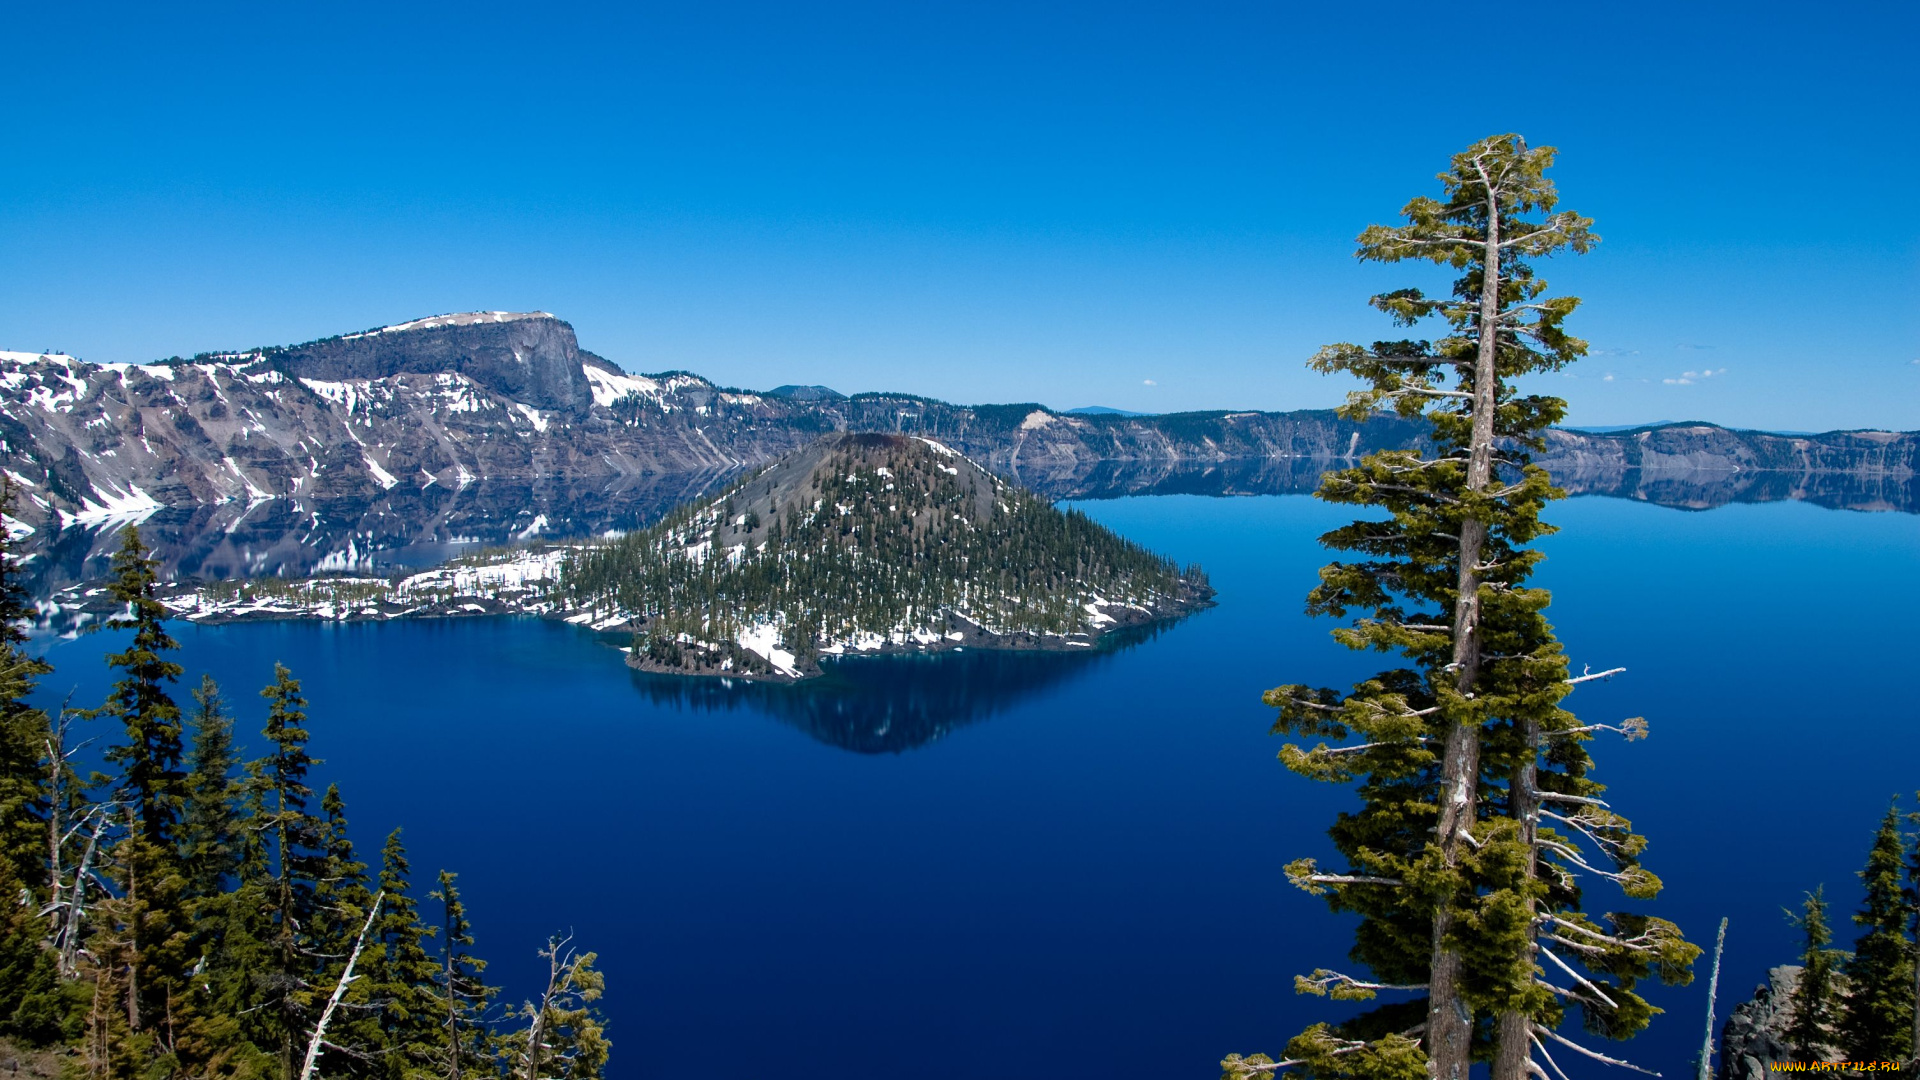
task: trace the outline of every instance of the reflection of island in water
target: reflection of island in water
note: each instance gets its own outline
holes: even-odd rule
[[[936,741],[955,729],[990,718],[1026,698],[1079,677],[1120,652],[1149,641],[1172,628],[1168,620],[1109,633],[1093,648],[1056,651],[974,649],[937,653],[827,659],[823,676],[792,685],[632,672],[633,686],[653,703],[700,712],[758,712],[800,729],[822,742],[861,754],[900,753]]]

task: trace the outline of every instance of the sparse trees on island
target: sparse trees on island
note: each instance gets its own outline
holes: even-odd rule
[[[22,615],[9,540],[0,530],[0,897],[0,1036],[25,1045],[65,1045],[73,1080],[486,1080],[598,1080],[609,1049],[595,1005],[602,984],[589,955],[559,954],[566,978],[548,990],[533,1043],[516,1018],[491,1009],[494,991],[480,983],[472,929],[450,874],[439,875],[439,911],[425,918],[412,896],[411,870],[397,831],[388,837],[375,881],[354,851],[342,792],[331,786],[314,802],[306,700],[293,674],[277,664],[266,698],[266,756],[243,763],[227,704],[210,678],[202,680],[184,717],[170,686],[182,675],[155,591],[154,566],[135,528],[126,529],[112,588],[131,639],[107,661],[120,675],[104,707],[47,715],[28,700],[50,667],[26,654],[16,623]],[[75,769],[73,723],[84,715],[117,721],[123,731],[104,755],[116,772],[88,778]]]
[[[1346,866],[1289,865],[1290,880],[1359,918],[1351,955],[1366,971],[1319,970],[1297,978],[1297,990],[1347,1000],[1393,999],[1344,1024],[1316,1024],[1294,1038],[1281,1057],[1230,1055],[1224,1074],[1241,1080],[1291,1069],[1311,1076],[1465,1079],[1474,1060],[1489,1060],[1495,1080],[1558,1072],[1555,1054],[1616,1061],[1560,1028],[1576,1009],[1588,1034],[1623,1040],[1645,1027],[1654,1011],[1634,990],[1646,978],[1685,983],[1698,952],[1669,921],[1629,911],[1584,914],[1582,878],[1606,880],[1635,901],[1653,898],[1661,884],[1639,861],[1645,842],[1601,795],[1586,744],[1600,732],[1643,737],[1644,720],[1582,724],[1560,703],[1578,683],[1612,673],[1573,675],[1545,614],[1549,594],[1530,585],[1545,504],[1561,494],[1532,458],[1566,403],[1517,391],[1520,376],[1564,368],[1587,349],[1562,326],[1579,300],[1547,296],[1533,263],[1558,252],[1585,253],[1597,240],[1589,220],[1562,209],[1547,173],[1555,151],[1505,134],[1474,143],[1441,174],[1443,196],[1409,201],[1403,225],[1368,227],[1357,241],[1363,261],[1429,260],[1460,273],[1444,298],[1409,288],[1374,296],[1371,304],[1404,327],[1443,323],[1438,338],[1327,346],[1311,366],[1363,380],[1343,411],[1353,419],[1387,408],[1432,424],[1432,452],[1383,451],[1323,478],[1320,499],[1383,512],[1324,535],[1323,544],[1353,557],[1326,565],[1308,599],[1309,612],[1354,620],[1333,633],[1348,648],[1399,654],[1405,661],[1344,692],[1293,683],[1268,692],[1277,732],[1319,741],[1284,748],[1282,762],[1307,778],[1354,785],[1361,802],[1329,830]]]

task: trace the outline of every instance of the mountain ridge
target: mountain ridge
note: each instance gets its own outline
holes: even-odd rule
[[[479,481],[616,486],[638,478],[758,466],[832,431],[888,431],[936,438],[988,466],[1045,491],[1108,462],[1185,467],[1250,460],[1297,461],[1325,468],[1377,449],[1419,447],[1425,426],[1391,415],[1356,423],[1327,410],[1213,410],[1144,416],[1063,412],[1033,402],[963,406],[905,393],[781,395],[728,388],[686,371],[636,375],[579,346],[571,325],[545,312],[474,312],[443,315],[292,345],[170,359],[152,365],[93,364],[60,354],[0,353],[0,461],[22,493],[14,514],[22,527],[135,521],[159,509],[288,498],[369,502],[402,487],[465,486]],[[1784,492],[1811,488],[1811,477],[1845,477],[1849,486],[1888,492],[1867,504],[1912,505],[1920,457],[1920,433],[1861,430],[1802,436],[1744,431],[1694,421],[1600,433],[1554,428],[1540,462],[1563,476],[1599,477],[1602,489],[1640,486],[1648,477],[1777,474]]]

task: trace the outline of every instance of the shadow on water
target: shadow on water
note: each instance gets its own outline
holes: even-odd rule
[[[1093,648],[1062,651],[1023,651],[974,648],[941,653],[840,658],[824,661],[824,675],[793,685],[632,671],[633,686],[652,703],[696,712],[725,713],[744,711],[764,714],[807,733],[823,743],[861,754],[901,753],[929,744],[960,728],[994,716],[1039,693],[1086,676],[1122,652],[1148,642],[1171,629],[1176,620],[1165,620],[1109,633]]]

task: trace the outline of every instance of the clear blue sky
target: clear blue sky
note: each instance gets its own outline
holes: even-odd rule
[[[1353,261],[1351,237],[1434,185],[1449,155],[1479,136],[1510,130],[1561,148],[1564,205],[1594,217],[1605,241],[1594,255],[1549,266],[1554,288],[1586,297],[1577,325],[1597,354],[1554,382],[1584,424],[1690,419],[1785,429],[1920,425],[1914,43],[1920,36],[1915,4],[1719,5],[1661,2],[1471,6],[1430,4],[748,5],[13,5],[0,129],[7,165],[0,173],[0,348],[65,350],[102,362],[300,340],[457,309],[546,309],[573,322],[583,344],[635,370],[690,369],[735,386],[822,382],[845,391],[895,388],[963,402],[1030,400],[1151,410],[1328,406],[1345,388],[1302,367],[1319,343],[1391,336],[1365,297],[1434,275]],[[1496,43],[1476,42],[1481,11],[1498,20]]]

